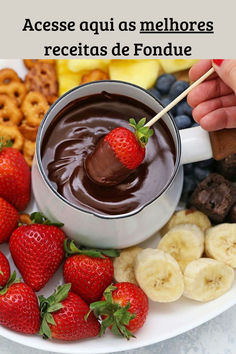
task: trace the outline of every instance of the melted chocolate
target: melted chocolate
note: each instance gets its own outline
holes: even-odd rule
[[[96,183],[101,185],[112,186],[116,185],[120,183],[126,179],[133,171],[125,167],[119,160],[116,156],[109,144],[103,139],[101,139],[96,146],[93,152],[86,158],[85,165],[86,170],[89,177]]]
[[[59,113],[49,127],[43,141],[41,154],[44,169],[55,189],[70,202],[84,210],[97,212],[102,215],[115,215],[128,213],[153,200],[161,191],[169,181],[174,170],[175,158],[175,150],[172,138],[168,129],[162,121],[157,122],[154,127],[154,135],[150,138],[146,148],[146,156],[143,162],[123,183],[110,187],[96,185],[88,176],[84,167],[86,158],[94,149],[99,140],[116,127],[122,126],[129,129],[128,120],[132,117],[138,120],[145,116],[149,121],[156,113],[145,105],[129,97],[104,92],[100,94],[92,95],[72,102]]]

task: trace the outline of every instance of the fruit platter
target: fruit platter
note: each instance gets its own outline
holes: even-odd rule
[[[180,137],[183,131],[199,131],[206,140],[206,135],[192,118],[192,109],[185,98],[178,104],[152,128],[146,126],[147,120],[187,89],[191,83],[187,73],[196,60],[20,60],[0,60],[0,294],[0,336],[27,346],[47,351],[63,353],[108,353],[134,349],[159,342],[185,332],[213,318],[236,304],[236,282],[235,278],[236,258],[235,246],[236,242],[236,153],[231,155],[217,162],[212,157],[180,166]]]

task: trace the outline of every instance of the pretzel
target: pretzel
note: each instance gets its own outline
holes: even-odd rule
[[[49,96],[48,95],[47,100],[50,106],[51,105],[58,99],[58,96]]]
[[[3,125],[9,126],[18,125],[21,121],[23,117],[21,110],[17,107],[16,100],[6,95],[2,94],[0,94],[0,124]]]
[[[29,140],[25,140],[24,142],[23,149],[23,154],[25,159],[27,163],[31,168],[33,160],[33,159],[35,151],[35,147],[36,143]]]
[[[40,62],[45,63],[47,63],[53,65],[55,64],[55,60],[53,59],[25,59],[23,60],[25,67],[26,65],[26,68],[30,70],[34,65]]]
[[[26,120],[23,120],[20,126],[19,125],[19,129],[24,138],[26,139],[34,142],[36,140],[38,129],[38,127],[36,127],[28,125]]]
[[[25,80],[25,84],[28,91],[36,91],[40,92],[47,98],[51,96],[57,96],[58,94],[58,85],[57,81],[56,72],[54,66],[46,63],[39,62],[34,65],[31,69],[26,76]]]
[[[99,69],[95,69],[91,71],[87,74],[84,74],[81,79],[81,83],[79,84],[82,84],[94,81],[104,80],[108,80],[109,78],[108,74],[103,71]]]
[[[0,88],[0,95],[1,93],[9,95],[11,97],[16,99],[18,106],[20,106],[27,92],[26,88],[24,84],[20,82],[12,82],[7,85],[1,85]]]
[[[19,130],[18,127],[14,126],[10,126],[0,125],[0,137],[4,137],[3,138],[5,142],[9,140],[11,140],[13,143],[12,147],[18,150],[20,150],[22,149],[24,140],[22,135]]]
[[[30,218],[30,215],[28,214],[23,213],[25,214],[20,214],[19,219],[20,223],[23,224],[28,224],[26,225],[32,224],[32,222]]]
[[[5,68],[5,69],[0,70],[0,85],[7,85],[11,83],[12,82],[21,82],[21,80],[17,74],[14,70],[9,68]]]
[[[23,102],[21,107],[24,114],[27,122],[28,124],[34,127],[38,127],[40,124],[44,116],[49,108],[49,106],[45,97],[39,92],[35,92],[31,91],[26,96]]]

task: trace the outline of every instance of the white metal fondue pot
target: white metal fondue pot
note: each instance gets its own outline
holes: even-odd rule
[[[102,248],[123,248],[137,244],[150,237],[166,223],[175,210],[179,201],[182,189],[183,181],[183,164],[207,159],[212,157],[212,150],[208,133],[199,127],[186,129],[179,132],[171,116],[167,114],[162,118],[172,135],[176,151],[176,158],[175,167],[172,175],[161,192],[156,198],[145,205],[141,206],[138,210],[121,215],[110,215],[102,216],[94,212],[86,211],[77,206],[73,205],[57,192],[50,182],[43,168],[41,158],[41,148],[44,136],[52,120],[63,108],[76,99],[105,91],[114,94],[119,94],[130,97],[141,102],[152,109],[153,111],[158,112],[163,108],[159,102],[147,91],[137,86],[124,82],[108,80],[110,81],[99,81],[86,84],[73,89],[58,99],[51,107],[44,118],[39,129],[36,145],[36,152],[32,169],[32,183],[34,196],[40,211],[51,219],[64,223],[63,229],[68,237],[72,238],[82,244],[88,246]]]

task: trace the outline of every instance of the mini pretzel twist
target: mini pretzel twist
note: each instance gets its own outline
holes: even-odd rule
[[[9,68],[5,68],[5,69],[0,70],[0,85],[7,85],[13,82],[21,82],[21,80],[17,74],[14,70]]]
[[[45,97],[39,92],[35,92],[31,91],[26,96],[23,102],[21,107],[23,112],[25,116],[25,118],[28,124],[34,127],[38,127],[40,124],[44,116],[49,108],[49,106]]]
[[[0,124],[10,126],[19,125],[23,117],[23,115],[21,111],[18,107],[16,103],[15,99],[3,94],[0,94]]]
[[[10,126],[0,125],[0,137],[3,137],[3,139],[6,143],[6,141],[11,140],[13,144],[12,147],[18,150],[20,150],[22,149],[24,140],[22,135],[19,130],[16,126]]]
[[[35,151],[35,147],[36,143],[25,139],[23,147],[23,154],[26,161],[29,166],[32,167],[32,164]]]
[[[26,68],[30,70],[30,69],[38,63],[45,63],[53,65],[55,64],[55,60],[53,59],[25,59],[23,60],[25,67],[26,65]]]
[[[32,223],[31,218],[30,220],[30,215],[25,213],[24,214],[20,214],[19,219],[19,220],[22,224],[26,224],[28,225]]]
[[[6,85],[1,85],[0,88],[0,94],[6,94],[11,97],[15,99],[17,102],[18,106],[20,106],[27,92],[26,88],[24,84],[20,82],[16,82],[14,81]]]
[[[24,138],[26,139],[34,142],[36,140],[38,129],[38,127],[30,126],[25,119],[21,122],[21,126],[20,124],[19,129]]]
[[[28,91],[37,91],[43,94],[47,99],[51,97],[52,96],[58,96],[58,85],[57,81],[56,72],[54,66],[46,63],[39,62],[33,66],[26,76],[25,80],[25,84]]]

